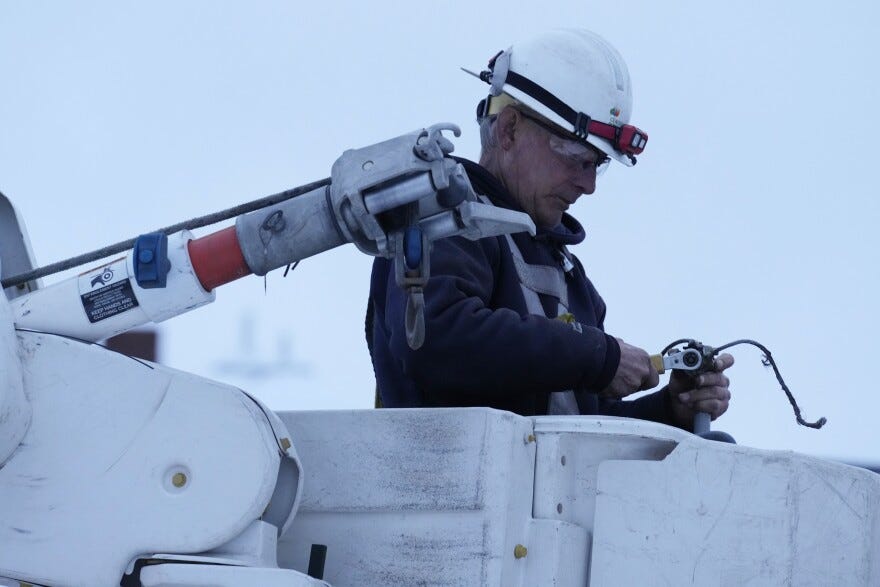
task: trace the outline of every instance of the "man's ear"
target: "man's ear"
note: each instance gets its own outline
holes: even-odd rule
[[[498,140],[500,147],[504,150],[509,150],[517,139],[521,130],[522,117],[516,109],[509,106],[501,111],[498,115],[495,127],[498,134]]]

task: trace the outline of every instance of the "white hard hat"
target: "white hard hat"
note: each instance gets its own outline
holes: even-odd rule
[[[629,124],[632,108],[632,89],[627,67],[619,53],[599,35],[585,30],[564,29],[549,32],[515,44],[489,61],[489,69],[478,76],[491,85],[490,95],[480,106],[484,114],[490,114],[492,98],[505,94],[572,134],[584,140],[626,166],[635,164],[635,155],[641,153],[647,141],[647,134]]]

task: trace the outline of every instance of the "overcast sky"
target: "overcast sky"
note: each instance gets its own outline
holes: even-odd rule
[[[0,190],[19,207],[41,265],[327,176],[333,162],[345,149],[365,146],[443,120],[463,126],[455,154],[478,157],[474,107],[487,88],[457,68],[481,69],[494,53],[531,34],[560,26],[588,27],[609,39],[627,60],[634,87],[633,122],[651,135],[648,147],[635,168],[613,167],[602,177],[595,195],[584,198],[570,210],[585,224],[589,238],[575,249],[608,304],[607,331],[654,353],[676,338],[693,337],[716,346],[744,336],[768,345],[809,421],[825,415],[830,423],[820,432],[799,427],[775,379],[752,347],[736,347],[731,409],[716,425],[747,445],[880,463],[874,417],[880,403],[875,375],[878,322],[878,199],[875,184],[880,91],[877,2],[495,2],[167,2],[58,2],[1,0],[0,13]],[[371,260],[350,245],[305,261],[285,279],[280,271],[220,288],[215,304],[160,324],[162,363],[244,387],[276,409],[371,407],[375,384],[362,332]]]

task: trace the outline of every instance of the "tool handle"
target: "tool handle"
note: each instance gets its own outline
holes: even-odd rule
[[[693,433],[697,435],[702,435],[707,433],[710,431],[711,423],[711,417],[709,413],[699,412],[695,414],[693,422]]]
[[[651,354],[650,357],[651,364],[658,373],[659,374],[664,374],[665,368],[662,354]]]

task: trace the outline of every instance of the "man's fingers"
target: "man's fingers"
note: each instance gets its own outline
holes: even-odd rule
[[[698,402],[693,408],[695,412],[700,412],[709,413],[713,420],[717,418],[726,412],[729,406],[729,403],[725,401],[715,400],[708,400],[703,402]]]
[[[715,357],[712,364],[713,369],[695,376],[690,376],[682,372],[673,371],[670,381],[669,389],[675,402],[673,406],[679,420],[683,421],[697,413],[708,413],[713,420],[719,417],[728,410],[731,397],[729,386],[730,380],[723,372],[734,364],[734,359],[729,353],[722,353]]]
[[[622,386],[613,383],[599,393],[600,396],[609,399],[621,399],[636,391],[636,387],[630,384],[627,384],[625,380]]]
[[[704,387],[696,389],[684,394],[680,395],[679,399],[690,408],[696,412],[702,412],[709,413],[714,419],[721,415],[728,409],[730,400],[732,396],[729,389],[725,387]]]
[[[620,360],[617,372],[607,391],[617,397],[624,397],[635,392],[652,388],[659,384],[659,375],[651,362],[649,354],[643,349],[628,344],[618,338],[620,349]]]
[[[731,394],[729,388],[725,387],[704,387],[689,391],[686,404],[695,405],[701,402],[710,401],[720,401],[729,402],[731,398]]]
[[[659,373],[654,369],[653,365],[649,361],[648,368],[648,372],[646,376],[641,383],[640,390],[646,390],[655,387],[659,384]]]
[[[730,382],[728,377],[722,373],[713,372],[709,372],[700,375],[695,379],[695,388],[712,387],[728,387]]]
[[[722,371],[730,367],[734,364],[734,357],[727,353],[722,353],[715,358],[714,363],[714,368],[716,372]]]

